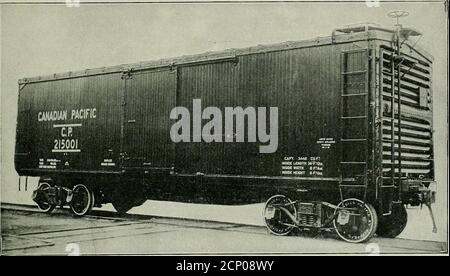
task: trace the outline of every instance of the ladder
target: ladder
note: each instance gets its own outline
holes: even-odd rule
[[[341,109],[341,141],[340,176],[340,182],[339,186],[342,199],[345,199],[346,193],[354,191],[363,192],[364,201],[365,200],[368,181],[368,150],[369,128],[369,49],[358,49],[341,52],[341,101],[340,105]]]
[[[390,165],[391,169],[390,182],[390,186],[393,187],[395,186],[395,128],[395,89],[395,77],[396,77],[394,57],[394,53],[391,53],[389,61],[390,63],[390,72],[383,72],[383,74],[391,77],[391,81],[390,86],[391,86],[390,93],[390,107],[387,113],[391,115],[389,118],[390,122],[389,123],[391,132],[390,139],[386,140],[386,139],[381,140],[384,142],[390,143],[391,147],[391,156]],[[400,92],[397,93],[400,95]],[[400,132],[398,135],[400,136]]]
[[[384,119],[389,119],[390,139],[382,139],[382,142],[389,143],[391,151],[390,154],[390,160],[388,164],[390,165],[390,173],[387,177],[383,176],[382,188],[397,189],[397,197],[390,196],[391,198],[385,201],[390,201],[394,200],[399,202],[401,198],[401,187],[402,177],[401,166],[402,140],[401,103],[402,103],[401,96],[401,90],[400,86],[401,82],[401,65],[404,60],[396,53],[398,48],[391,51],[386,51],[389,55],[388,61],[390,65],[388,71],[381,70],[382,74],[390,77],[390,93],[388,97],[389,99],[389,110],[386,111],[390,116]],[[383,68],[383,49],[381,49],[381,68]],[[390,205],[389,210],[386,214],[390,214]],[[397,131],[395,129],[395,125],[397,125]],[[397,139],[395,136],[396,131],[397,133]],[[397,110],[394,109],[397,104]],[[396,98],[398,102],[394,102]],[[397,145],[397,153],[395,147]]]
[[[384,84],[383,83],[383,75],[389,76],[391,80],[390,83],[390,95],[381,96],[381,92],[380,93],[380,97],[388,97],[390,105],[387,105],[389,109],[381,112],[382,119],[380,127],[381,151],[383,151],[383,143],[388,143],[390,146],[390,159],[388,164],[390,168],[390,177],[385,176],[383,171],[381,173],[382,181],[379,187],[381,196],[380,206],[381,214],[384,216],[391,215],[392,206],[395,184],[395,171],[396,167],[395,158],[395,125],[396,121],[395,114],[395,78],[396,74],[395,70],[394,53],[389,51],[387,51],[380,47],[380,59],[379,63],[381,76],[380,79],[380,90],[383,91]],[[390,138],[383,138],[383,126],[385,125],[384,120],[389,121],[386,123],[390,130]],[[385,69],[384,62],[385,60],[384,56],[385,52],[389,58],[386,59],[390,65],[387,72]],[[380,165],[382,170],[383,166],[383,154],[381,152],[381,161]],[[388,116],[384,116],[386,111]]]

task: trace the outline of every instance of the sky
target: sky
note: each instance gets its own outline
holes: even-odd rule
[[[217,50],[308,39],[320,36],[329,36],[334,28],[354,23],[371,22],[387,27],[392,27],[395,21],[385,15],[391,10],[406,10],[411,14],[400,21],[404,26],[413,27],[421,31],[423,36],[419,44],[434,56],[434,125],[435,131],[436,173],[439,190],[437,212],[446,210],[447,178],[447,96],[447,15],[443,2],[381,3],[379,7],[368,8],[364,2],[350,3],[285,3],[169,4],[82,4],[78,8],[62,5],[27,5],[5,4],[0,7],[1,70],[1,200],[11,202],[17,201],[30,203],[29,194],[18,190],[18,179],[13,162],[18,89],[17,80],[22,78],[68,71],[171,57]]]

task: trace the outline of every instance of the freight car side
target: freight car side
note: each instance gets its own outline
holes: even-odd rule
[[[129,171],[148,173],[149,193],[150,198],[165,199],[159,194],[177,193],[175,199],[194,202],[205,200],[215,203],[254,202],[266,199],[276,192],[296,194],[298,190],[315,191],[315,196],[322,194],[324,199],[335,203],[339,202],[338,184],[340,180],[341,90],[341,52],[367,47],[367,41],[334,45],[330,44],[242,55],[234,58],[145,70],[134,69],[125,76],[125,86],[123,168]],[[179,138],[173,139],[169,135],[177,124],[182,124],[187,120],[187,126],[175,129]],[[359,55],[355,62],[363,63],[367,56]],[[268,138],[262,142],[260,138],[262,131]],[[261,152],[262,147],[272,148],[267,152]]]
[[[280,177],[301,179],[314,178],[338,178],[338,145],[336,145],[339,135],[340,71],[339,73],[340,51],[353,46],[347,45],[324,45],[319,47],[305,48],[238,56],[235,61],[187,66],[178,68],[180,93],[177,98],[177,105],[185,107],[193,114],[193,99],[200,99],[204,108],[211,106],[217,107],[225,115],[225,109],[240,107],[244,109],[249,107],[255,110],[265,108],[265,122],[260,122],[260,113],[247,114],[245,118],[236,116],[236,124],[245,126],[245,142],[237,142],[236,138],[228,143],[176,143],[176,170],[181,173],[192,174],[198,172],[208,175],[241,175],[257,177]],[[260,153],[261,141],[248,142],[248,134],[264,126],[268,135],[274,126],[270,123],[270,107],[277,108],[277,139],[274,152]],[[228,133],[224,128],[221,134],[225,140],[229,136],[235,137],[238,132],[237,128]],[[222,126],[226,123],[222,117]]]
[[[78,179],[77,173],[91,174],[118,171],[120,167],[118,160],[120,153],[122,101],[123,82],[120,74],[103,75],[29,83],[22,84],[19,89],[19,98],[16,141],[15,166],[19,174],[42,176],[49,175],[70,173]]]

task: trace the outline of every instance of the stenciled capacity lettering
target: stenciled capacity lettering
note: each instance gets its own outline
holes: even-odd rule
[[[182,142],[204,142],[208,143],[215,142],[257,142],[264,143],[258,147],[260,153],[272,153],[276,152],[278,145],[278,107],[270,107],[268,111],[266,107],[246,107],[245,109],[241,107],[225,107],[223,116],[221,109],[213,106],[209,106],[202,110],[201,99],[193,99],[192,110],[192,116],[187,107],[180,106],[173,108],[170,113],[170,119],[177,120],[172,126],[170,130],[170,136],[173,142],[177,143]],[[208,122],[203,124],[204,120]],[[269,115],[266,114],[269,110]]]

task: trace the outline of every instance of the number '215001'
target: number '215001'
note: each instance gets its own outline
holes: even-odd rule
[[[78,139],[55,139],[54,142],[54,146],[53,151],[70,150],[79,150],[78,145]]]

